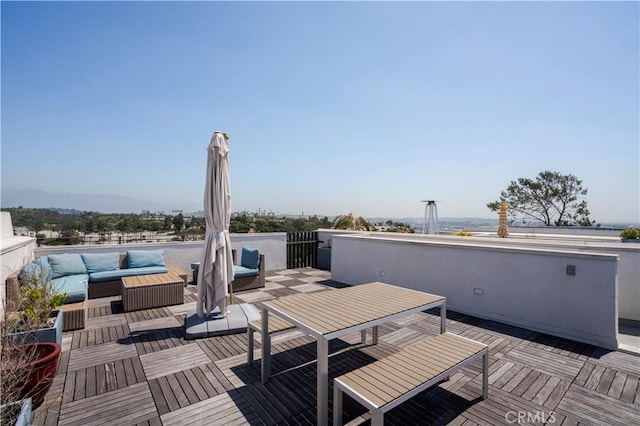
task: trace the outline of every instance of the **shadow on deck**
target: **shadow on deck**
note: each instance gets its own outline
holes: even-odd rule
[[[106,424],[176,425],[245,424],[254,425],[315,424],[316,389],[315,340],[296,331],[273,338],[272,378],[265,386],[260,383],[260,361],[246,366],[247,335],[239,334],[192,341],[183,339],[184,312],[194,308],[196,288],[191,285],[185,289],[185,304],[124,314],[118,297],[92,300],[86,329],[65,334],[57,376],[44,404],[36,410],[35,424],[69,425]],[[513,424],[523,412],[528,424],[636,424],[640,419],[640,358],[620,351],[612,351],[450,311],[447,315],[447,330],[490,345],[490,399],[481,400],[481,362],[471,364],[444,382],[423,392],[388,413],[386,423],[392,425],[423,424]],[[359,332],[330,343],[329,378],[333,378],[381,358],[439,332],[439,312],[414,315],[380,326],[378,345],[361,344]],[[268,273],[266,288],[235,294],[236,302],[254,303],[299,292],[326,291],[345,286],[331,280],[329,272],[307,268]],[[344,420],[350,424],[368,424],[370,417],[363,407],[346,397],[344,403]]]

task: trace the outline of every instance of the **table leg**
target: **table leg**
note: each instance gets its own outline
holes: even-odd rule
[[[378,337],[379,336],[378,331],[378,326],[374,326],[372,332],[372,343],[373,345],[377,345],[379,340]]]
[[[250,327],[247,327],[248,332],[247,359],[247,364],[249,365],[253,363],[254,357],[254,333],[253,329],[249,326]]]
[[[440,306],[441,323],[440,330],[441,334],[446,332],[446,301],[447,300],[443,301],[441,307]]]
[[[261,317],[262,358],[261,356],[261,381],[264,385],[269,379],[270,375],[271,345],[270,336],[268,332],[268,319],[269,315],[267,309],[263,307]]]
[[[320,426],[324,426],[328,425],[328,339],[321,337],[317,339],[317,424]]]

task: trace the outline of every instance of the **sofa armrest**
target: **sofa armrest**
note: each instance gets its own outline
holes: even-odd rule
[[[12,274],[6,278],[5,289],[5,296],[6,304],[5,308],[7,312],[12,312],[17,311],[18,307],[19,307],[21,295],[20,290],[20,285],[18,277],[19,271]]]
[[[260,285],[263,286],[265,285],[265,269],[266,271],[265,264],[265,258],[264,254],[260,253],[259,275]]]

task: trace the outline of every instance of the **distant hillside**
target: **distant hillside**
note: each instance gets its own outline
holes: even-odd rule
[[[0,201],[0,206],[4,208],[21,206],[27,208],[42,208],[73,209],[83,211],[93,211],[103,213],[139,213],[145,210],[156,212],[160,211],[168,213],[175,209],[182,209],[188,211],[184,207],[136,199],[124,196],[104,194],[54,193],[30,189],[23,190],[19,189],[2,189]],[[195,211],[202,208],[194,205],[190,207],[189,211]]]

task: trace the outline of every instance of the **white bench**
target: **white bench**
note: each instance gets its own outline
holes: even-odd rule
[[[268,323],[268,332],[269,336],[280,334],[293,330],[295,326],[287,321],[274,315],[270,315]],[[254,333],[261,334],[262,320],[255,320],[248,323],[247,332],[248,330],[247,364],[251,364],[254,359]],[[261,343],[265,345],[265,342]]]
[[[275,315],[270,315],[268,327],[268,339],[272,336],[285,333],[293,330],[297,327],[289,322]],[[260,320],[249,321],[247,328],[248,335],[247,350],[247,364],[251,364],[254,360],[254,333],[261,334],[262,321]],[[378,344],[378,327],[374,326],[372,329],[372,344]],[[361,342],[363,345],[366,341],[366,329],[361,331]],[[262,342],[263,346],[266,342]]]
[[[447,378],[455,372],[479,357],[483,357],[483,398],[488,398],[488,367],[489,351],[487,345],[449,333],[443,333],[411,346],[397,353],[345,374],[334,380],[334,425],[342,425],[342,394],[346,393],[372,412],[371,426],[382,426],[384,422],[384,413],[424,390]]]

